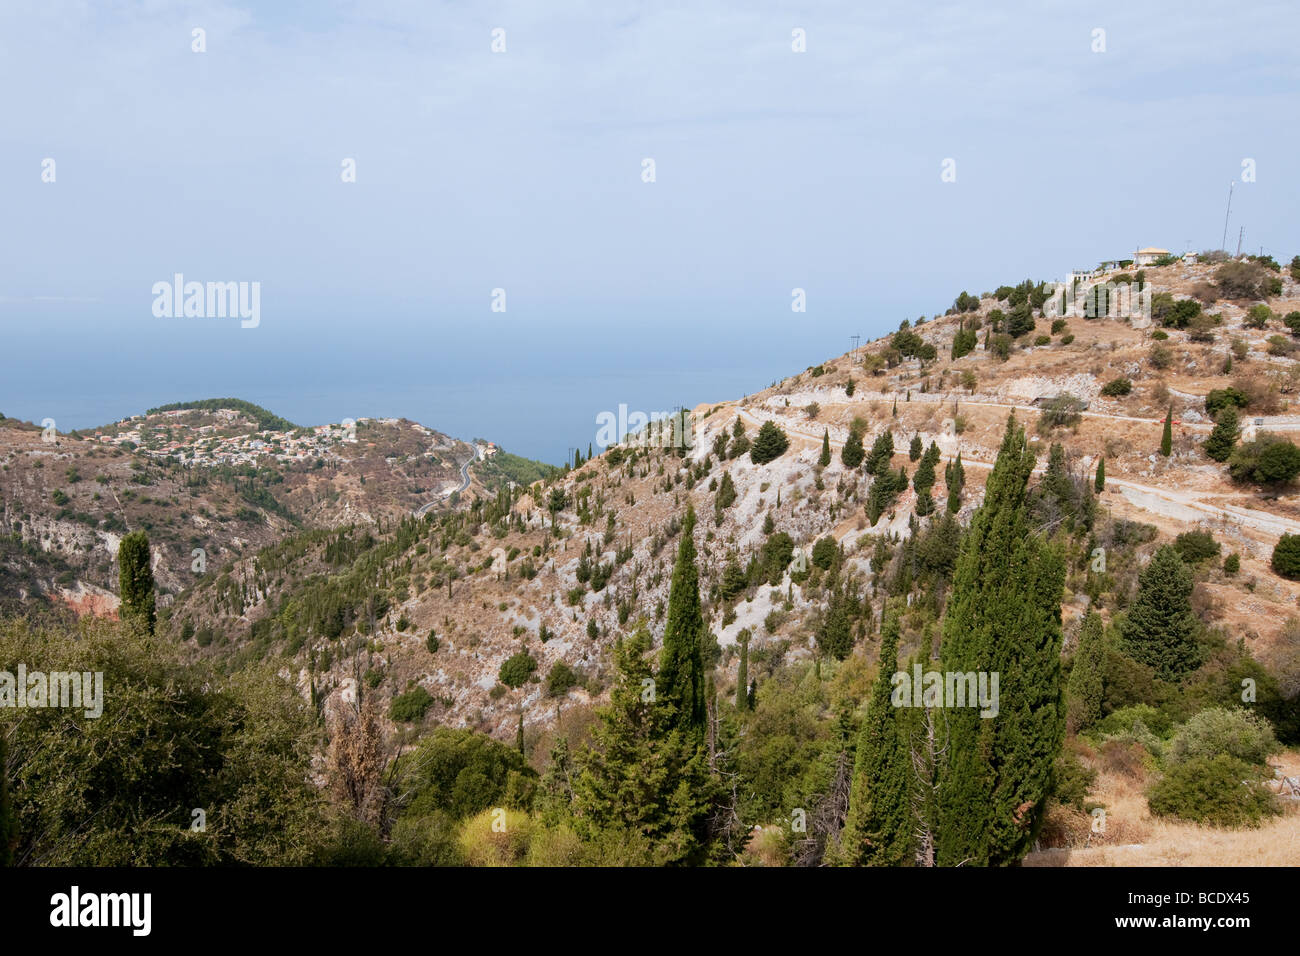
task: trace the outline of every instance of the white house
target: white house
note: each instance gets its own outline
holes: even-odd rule
[[[1147,247],[1139,250],[1135,253],[1134,260],[1135,266],[1140,267],[1153,264],[1155,261],[1170,254],[1168,250],[1155,247]]]

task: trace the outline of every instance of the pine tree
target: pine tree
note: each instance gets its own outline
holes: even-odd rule
[[[789,440],[785,432],[773,421],[769,420],[764,422],[759,431],[750,450],[751,460],[756,464],[764,464],[774,460],[784,453],[789,448]]]
[[[923,448],[921,439],[918,432],[914,434],[909,446],[909,459],[913,462],[917,461],[921,458]]]
[[[982,718],[978,708],[956,707],[949,709],[947,751],[939,775],[937,851],[938,865],[1002,865],[1016,862],[1030,850],[1041,826],[1054,765],[1064,737],[1064,703],[1060,678],[1061,608],[1065,568],[1060,552],[1032,534],[1026,488],[1036,460],[1012,414],[981,505],[961,543],[943,626],[941,654],[944,672],[999,674],[998,715]]]
[[[1202,660],[1197,642],[1198,622],[1191,605],[1193,578],[1176,549],[1168,544],[1160,548],[1140,575],[1137,594],[1120,629],[1122,648],[1134,659],[1155,669],[1157,676],[1165,680],[1176,681],[1197,668]]]
[[[579,756],[580,771],[573,787],[574,823],[582,837],[620,848],[630,865],[684,865],[704,863],[709,853],[709,818],[718,795],[718,786],[710,771],[702,737],[684,728],[674,702],[655,691],[654,676],[646,659],[651,640],[643,627],[615,646],[618,677],[607,707],[601,710],[591,745]]]
[[[906,733],[907,715],[891,703],[892,679],[896,671],[900,626],[896,616],[890,615],[882,626],[879,667],[857,746],[849,807],[842,842],[846,862],[855,865],[898,866],[911,864],[913,856],[913,823],[911,812],[912,761]]]
[[[961,498],[964,487],[964,468],[961,461],[960,451],[957,456],[947,467],[945,471],[945,481],[948,493],[947,509],[950,514],[955,514],[961,510]]]
[[[831,461],[831,452],[828,429],[824,429],[823,443],[821,453],[818,464],[822,467],[828,466]]]
[[[1236,407],[1230,404],[1220,410],[1214,426],[1203,447],[1208,457],[1218,462],[1223,462],[1228,460],[1239,436],[1239,421]]]
[[[118,550],[120,603],[119,617],[124,621],[129,620],[146,629],[150,634],[154,633],[156,622],[156,601],[151,564],[151,552],[149,540],[145,532],[137,531],[125,535],[121,540]]]
[[[675,708],[681,728],[702,738],[706,721],[706,706],[704,692],[705,677],[702,651],[705,629],[698,588],[698,573],[693,535],[696,519],[693,506],[688,505],[670,588],[667,614],[661,652],[657,694]]]
[[[1104,456],[1099,457],[1094,482],[1094,491],[1099,494],[1103,492],[1105,487],[1105,461]]]
[[[738,711],[746,711],[748,707],[748,648],[751,637],[751,633],[748,628],[740,630],[737,639],[740,648],[739,657],[735,706]]]
[[[881,469],[890,466],[894,452],[894,444],[892,434],[889,430],[885,430],[875,439],[870,453],[865,460],[865,469],[868,474],[875,475],[880,473]]]
[[[1160,447],[1160,454],[1165,457],[1170,457],[1172,449],[1172,407],[1167,412],[1166,418],[1164,422]]]
[[[1095,611],[1089,611],[1082,622],[1078,646],[1075,652],[1068,684],[1067,707],[1067,730],[1071,733],[1077,733],[1095,724],[1102,717],[1103,690],[1102,669],[1105,655],[1103,622]]]
[[[855,469],[862,463],[865,454],[863,445],[862,436],[858,428],[851,426],[848,438],[841,452],[841,459],[846,468]],[[828,445],[824,445],[824,455],[828,450]]]

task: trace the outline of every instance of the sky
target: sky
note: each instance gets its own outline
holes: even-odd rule
[[[1152,244],[1177,252],[1221,246],[1229,184],[1234,182],[1227,246],[1287,259],[1300,253],[1299,7],[1292,3],[778,3],[767,0],[475,2],[304,0],[175,3],[2,0],[0,29],[0,412],[69,429],[105,423],[169,401],[222,396],[246,398],[304,425],[372,415],[405,416],[461,438],[485,437],[517,453],[553,462],[596,439],[598,414],[625,405],[648,413],[748,394],[918,317],[943,312],[958,293],[1062,275]],[[246,329],[236,317],[155,315],[155,285],[181,273],[187,281],[260,283],[259,323]],[[791,311],[793,289],[805,290],[806,313]]]

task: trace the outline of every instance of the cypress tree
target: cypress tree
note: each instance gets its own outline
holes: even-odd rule
[[[149,539],[143,530],[126,534],[121,540],[118,552],[120,603],[119,616],[124,621],[129,620],[145,628],[150,634],[154,633],[156,621],[156,608]]]
[[[698,572],[693,534],[697,518],[693,506],[688,504],[676,561],[672,575],[656,693],[675,707],[678,726],[702,737],[706,725],[705,678],[702,652],[704,625],[698,588]]]
[[[851,426],[848,438],[841,452],[841,459],[846,468],[855,469],[862,463],[865,454],[861,434],[857,427]],[[828,443],[824,445],[823,456],[829,453],[829,447]]]
[[[1026,489],[1036,459],[1013,415],[1009,417],[1000,452],[986,486],[984,502],[976,512],[960,547],[943,626],[941,658],[945,672],[999,674],[998,713],[982,718],[978,707],[954,707],[949,710],[947,750],[939,775],[936,851],[938,865],[1001,865],[1017,862],[1031,848],[1041,826],[1053,770],[1064,736],[1064,704],[1060,675],[1061,611],[1065,567],[1060,553],[1032,533]]]
[[[1165,457],[1170,457],[1172,449],[1172,407],[1167,412],[1166,418],[1164,422],[1160,447],[1160,454]]]
[[[1102,670],[1105,655],[1103,622],[1095,611],[1089,611],[1082,623],[1078,645],[1073,660],[1068,686],[1067,717],[1067,731],[1077,733],[1095,724],[1102,716],[1103,687]]]
[[[895,866],[907,865],[913,861],[913,822],[911,818],[912,762],[907,736],[906,714],[891,703],[892,680],[896,670],[900,626],[896,615],[890,615],[883,623],[879,666],[856,751],[849,806],[842,843],[846,862],[855,865]]]
[[[960,451],[957,456],[947,467],[945,471],[945,481],[948,493],[947,508],[949,513],[955,514],[961,509],[961,497],[964,486],[964,468],[961,461]]]
[[[1139,577],[1138,593],[1120,629],[1122,648],[1134,659],[1155,669],[1157,676],[1174,682],[1198,667],[1201,656],[1197,642],[1198,622],[1190,601],[1193,588],[1192,576],[1176,549],[1168,544],[1159,549]]]
[[[1099,494],[1104,491],[1105,483],[1105,460],[1103,456],[1099,458],[1094,481],[1094,491]]]
[[[922,454],[922,442],[918,432],[914,434],[909,446],[909,459],[914,462],[918,461]]]
[[[822,467],[828,466],[831,461],[831,451],[830,447],[828,429],[824,429],[823,443],[821,453],[818,464]]]
[[[736,699],[736,709],[741,712],[748,710],[748,647],[751,636],[751,632],[747,628],[740,631],[737,638],[740,648],[737,678]]]
[[[1230,404],[1220,410],[1213,429],[1203,446],[1208,457],[1218,462],[1228,461],[1239,435],[1239,421],[1236,407]]]

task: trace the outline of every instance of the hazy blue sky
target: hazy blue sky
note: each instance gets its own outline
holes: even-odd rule
[[[681,3],[551,2],[79,2],[4,0],[0,5],[0,376],[0,411],[69,428],[111,420],[169,400],[236,394],[305,424],[371,414],[405,415],[462,437],[482,436],[548,461],[595,438],[597,413],[623,403],[647,411],[741,395],[846,349],[853,332],[869,337],[947,307],[955,295],[1123,256],[1139,245],[1218,247],[1228,185],[1253,158],[1257,181],[1236,186],[1229,240],[1288,259],[1299,252],[1300,9],[1292,2],[897,4],[694,0]],[[261,282],[261,326],[243,330],[236,319],[154,318],[152,286],[180,271],[188,280]],[[793,287],[807,289],[808,313],[790,312]],[[506,289],[507,312],[490,311],[492,289]],[[192,53],[192,29],[206,30],[206,53]],[[343,159],[356,160],[357,182],[341,182]],[[493,28],[505,29],[506,53],[491,52]],[[806,53],[791,51],[793,29],[806,30]],[[642,182],[642,159],[655,159],[656,182]],[[956,182],[940,181],[944,159],[956,160]],[[56,182],[41,182],[43,159],[55,160]],[[1095,28],[1105,30],[1105,52],[1093,52]]]

